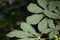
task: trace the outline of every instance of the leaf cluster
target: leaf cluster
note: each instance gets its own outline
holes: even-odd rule
[[[7,34],[8,37],[17,37],[22,39],[17,39],[17,40],[46,40],[41,38],[42,34],[48,34],[49,35],[49,39],[51,39],[54,38],[55,35],[59,35],[59,32],[58,31],[60,29],[60,26],[57,24],[54,23],[54,20],[57,20],[58,19],[59,20],[60,19],[60,1],[52,1],[49,3],[46,0],[37,0],[38,5],[37,4],[31,3],[27,6],[27,8],[29,12],[33,13],[33,15],[29,16],[26,18],[26,23],[25,22],[22,22],[20,24],[21,25],[21,28],[22,30],[15,30]],[[37,26],[39,31],[40,31],[41,33],[38,33],[34,30],[34,28],[32,27],[32,25],[39,25]],[[40,5],[38,6],[38,5]],[[41,8],[41,7],[43,7]],[[39,6],[40,6],[40,7]],[[42,9],[43,8],[43,9]],[[22,30],[23,30],[23,31]]]

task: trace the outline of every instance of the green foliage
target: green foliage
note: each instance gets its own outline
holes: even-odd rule
[[[60,34],[58,33],[60,32],[56,31],[60,29],[60,26],[56,26],[56,27],[52,29],[51,33],[49,33],[49,37],[50,39],[54,37],[54,35]]]
[[[46,0],[37,0],[37,2],[39,4],[39,6],[41,6],[41,7],[38,7],[38,5],[33,3],[31,3],[27,6],[27,8],[29,12],[36,13],[34,15],[29,16],[26,18],[26,23],[25,22],[22,22],[20,23],[21,28],[23,31],[20,30],[15,30],[7,34],[8,37],[18,37],[18,38],[22,38],[22,39],[17,39],[17,40],[39,40],[40,39],[40,40],[44,40],[41,38],[42,35],[41,34],[48,34],[49,35],[49,39],[52,39],[55,35],[59,35],[59,32],[58,31],[60,29],[60,26],[57,24],[54,23],[54,20],[58,19],[59,20],[60,19],[60,1],[52,1],[49,3]],[[32,27],[32,25],[36,25],[36,24],[39,25],[37,26],[38,27],[39,32],[41,32],[41,33],[37,33],[34,28]],[[58,7],[58,9],[56,7]],[[41,8],[41,7],[43,7]]]
[[[51,12],[55,10],[56,6],[54,4],[56,4],[58,7],[59,7],[58,5],[60,5],[60,3],[57,3],[57,4],[56,3],[52,3],[53,4],[53,8],[52,8],[52,5],[51,5],[51,8],[49,7],[47,8],[48,3],[46,1],[43,1],[41,2],[41,0],[37,0],[37,2],[40,6],[42,6],[42,8],[44,8],[45,10],[42,9],[37,6],[36,4],[33,3],[30,3],[27,8],[30,12],[33,12],[33,13],[40,13],[43,12],[43,14],[45,14],[45,16],[49,17],[49,18],[53,18],[53,19],[60,19],[60,15],[58,15],[58,13]],[[54,8],[54,10],[50,11],[52,9]],[[50,9],[50,10],[47,9]],[[57,4],[59,4],[57,5]],[[40,3],[39,2],[40,2]],[[45,5],[45,6],[44,6]],[[36,10],[37,10],[37,11]],[[57,10],[58,11],[58,10]],[[59,12],[60,12],[60,11]]]
[[[60,40],[60,35],[59,38],[56,34],[54,37],[55,37],[55,40]]]
[[[60,8],[60,1],[51,1],[50,3],[47,3],[47,1],[46,0],[37,0],[37,3],[41,6],[40,8],[35,4],[34,3],[30,3],[27,8],[28,9],[28,11],[32,12],[32,13],[39,13],[40,16],[41,14],[44,15],[44,20],[42,16],[42,21],[40,21],[38,22],[38,28],[40,32],[42,32],[42,33],[49,33],[49,39],[50,39],[54,37],[54,35],[58,34],[58,31],[57,30],[59,30],[60,26],[58,27],[54,23],[54,20],[56,20],[56,19],[60,19],[60,11],[59,11],[60,9],[59,8]],[[28,21],[27,23],[32,24],[32,22],[33,20],[32,21]],[[34,19],[34,16],[31,19]],[[35,19],[37,19],[37,21],[39,20],[36,18]],[[56,7],[58,7],[58,9]],[[36,10],[38,10],[37,12]],[[47,5],[49,5],[47,6]],[[41,7],[43,7],[41,8]],[[39,11],[39,10],[41,10]],[[46,16],[48,16],[46,17]],[[53,19],[55,19],[53,20]],[[35,6],[34,6],[35,5]],[[43,9],[42,9],[43,8]],[[28,17],[27,17],[28,18]],[[30,19],[29,19],[30,20]],[[35,20],[34,20],[35,21]],[[49,27],[49,28],[48,28]]]
[[[33,12],[34,13],[39,13],[43,10],[36,5],[37,4],[31,3],[27,6],[27,7],[29,11]]]
[[[32,35],[27,32],[19,30],[15,30],[11,32],[6,36],[13,37],[24,38]]]
[[[29,15],[26,19],[26,22],[30,24],[35,25],[41,20],[43,20],[41,19],[45,16],[42,14],[38,15],[40,14],[35,14],[30,16]]]
[[[60,10],[59,8],[60,6],[60,1],[52,1],[49,6],[49,10],[52,11],[53,11],[60,15],[60,12],[57,10]],[[56,8],[58,5],[58,9]]]
[[[46,27],[48,27],[47,24],[47,20],[48,22],[47,18],[43,19],[38,25],[39,32],[40,31],[42,31],[42,33],[48,33],[52,30]]]
[[[37,3],[42,7],[45,9],[47,8],[46,5],[48,4],[46,0],[37,0]]]
[[[22,38],[22,39],[20,39],[20,40],[28,40],[29,39],[29,40],[39,40],[40,39],[43,40],[40,38],[40,34],[36,32],[31,25],[30,25],[24,22],[21,23],[21,28],[22,30],[15,30],[7,34],[8,37],[18,37],[18,38]],[[19,40],[19,39],[16,39]],[[23,31],[22,31],[23,30]]]
[[[47,10],[46,11],[45,9],[44,14],[50,18],[56,19],[60,19],[60,15],[56,13],[51,12]]]
[[[24,22],[21,23],[21,28],[25,31],[26,31],[32,34],[35,34],[35,31],[32,27],[32,26]]]

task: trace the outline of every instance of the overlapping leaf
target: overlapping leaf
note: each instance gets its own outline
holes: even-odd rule
[[[52,29],[46,28],[47,29],[43,29],[42,32],[43,33],[48,33],[52,31]]]
[[[56,26],[55,30],[59,30],[60,29],[60,25],[56,25]]]
[[[55,28],[55,25],[52,19],[48,19],[48,24],[50,28]]]
[[[38,29],[41,31],[46,28],[47,28],[47,19],[46,18],[42,20],[38,25]]]
[[[40,13],[40,14],[34,14],[34,15],[28,17],[28,16],[26,20],[27,23],[24,22],[21,22],[21,28],[23,31],[17,31],[17,30],[13,31],[6,36],[9,36],[9,37],[19,37],[19,38],[24,38],[24,39],[18,39],[18,40],[35,40],[35,38],[27,38],[28,36],[33,36],[31,34],[33,34],[37,36],[37,35],[33,27],[29,24],[36,25],[37,23],[40,23],[38,24],[38,29],[39,29],[39,31],[41,31],[42,33],[49,33],[49,38],[51,39],[52,38],[54,37],[54,35],[58,34],[58,31],[57,30],[59,30],[60,28],[59,26],[55,26],[54,22],[53,22],[53,19],[60,19],[60,15],[57,14],[60,14],[59,11],[56,9],[56,6],[59,6],[59,9],[60,9],[60,4],[57,3],[57,5],[55,5],[56,4],[56,2],[55,3],[50,3],[49,10],[47,8],[48,3],[47,2],[46,0],[37,0],[37,2],[41,7],[44,8],[45,10],[42,10],[40,7],[37,6],[36,4],[33,3],[31,3],[27,6],[27,8],[29,12],[33,12],[33,13]],[[45,16],[48,16],[44,18],[43,20],[41,20],[44,17],[44,14],[45,14]],[[54,11],[58,13],[55,13],[51,11]],[[49,19],[49,18],[52,18],[52,19]],[[51,28],[48,28],[48,26]],[[53,8],[52,5],[53,5]],[[41,12],[43,12],[41,13]],[[48,18],[48,17],[50,17]],[[47,26],[47,25],[49,25]],[[54,5],[53,4],[54,4]],[[52,7],[52,8],[51,7]],[[41,20],[41,21],[40,20]]]
[[[60,32],[56,31],[60,29],[60,26],[59,25],[55,25],[57,26],[51,30],[53,31],[50,33],[49,34],[49,38],[52,39],[55,35],[60,34],[58,33]]]
[[[60,14],[60,13],[56,7],[58,6],[59,8],[60,4],[60,1],[52,1],[51,3],[50,1],[49,10],[49,11],[53,11],[57,13],[58,14]]]
[[[30,34],[27,32],[26,32],[19,30],[15,30],[7,34],[8,37],[13,37],[24,38],[31,36],[31,34]]]
[[[36,33],[34,29],[30,24],[23,22],[21,24],[21,28],[25,31],[30,32],[28,33],[35,34]]]
[[[42,31],[42,33],[48,33],[53,29],[48,29],[47,26],[48,28],[47,23],[47,18],[43,19],[38,25],[39,32],[40,31]]]
[[[42,7],[45,9],[47,9],[47,7],[46,7],[48,4],[46,0],[37,0],[37,3]]]
[[[58,35],[58,32],[54,30],[55,31],[52,31],[49,35],[49,39],[52,39],[57,33]]]
[[[59,15],[56,13],[51,12],[51,11],[46,10],[45,9],[44,14],[50,18],[56,19],[60,19],[60,15]]]

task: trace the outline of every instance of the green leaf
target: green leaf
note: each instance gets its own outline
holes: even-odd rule
[[[50,11],[53,11],[57,13],[58,14],[60,14],[60,13],[56,7],[58,6],[59,8],[60,4],[60,1],[54,1],[50,2],[50,5],[48,6]]]
[[[29,16],[27,17],[26,22],[29,24],[35,25],[45,16],[42,14],[35,14],[31,16]]]
[[[49,34],[49,39],[51,39],[55,36],[54,31]]]
[[[42,33],[48,33],[53,30],[51,29],[49,29],[47,25],[47,20],[49,19],[45,18],[38,24],[38,27],[39,31],[42,31]]]
[[[60,32],[56,31],[60,29],[60,26],[59,25],[55,25],[57,26],[53,29],[52,28],[53,31],[49,34],[49,38],[52,39],[55,35],[60,34],[58,33]]]
[[[55,28],[55,25],[52,19],[48,19],[48,24],[50,28]]]
[[[15,30],[7,34],[8,37],[13,37],[24,38],[31,36],[31,34],[30,34],[27,32],[26,32],[19,30]]]
[[[25,31],[32,33],[30,34],[35,34],[36,33],[34,29],[30,24],[23,22],[21,22],[21,28]]]
[[[36,4],[32,3],[30,3],[27,7],[27,8],[29,12],[38,13],[42,12],[42,9],[37,6]]]
[[[47,18],[45,18],[38,24],[38,28],[40,32],[41,31],[47,28]]]
[[[51,31],[53,32],[49,33],[49,39],[51,39],[57,34],[59,33],[56,31]]]
[[[37,0],[37,3],[42,7],[45,9],[48,7],[46,7],[47,5],[47,1],[45,0]]]
[[[55,30],[59,30],[60,29],[60,25],[56,25],[56,26]]]
[[[43,29],[42,32],[43,33],[48,33],[52,31],[52,29],[46,28],[47,29]]]
[[[52,0],[46,0],[49,5],[51,1]]]
[[[20,40],[35,40],[37,38],[25,38],[23,39],[17,39]]]
[[[52,11],[45,10],[44,13],[47,17],[55,19],[60,19],[60,15],[59,15],[56,13],[50,12]]]

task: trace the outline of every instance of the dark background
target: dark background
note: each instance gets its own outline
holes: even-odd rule
[[[13,3],[12,1],[13,0],[0,0],[0,15],[3,15],[2,19],[0,19],[0,40],[16,40],[16,38],[8,38],[6,35],[6,34],[15,29],[19,30],[20,28],[20,26],[18,25],[16,25],[16,23],[21,21],[25,21],[26,17],[30,15],[32,15],[27,9],[28,4],[31,3],[36,3],[36,0],[14,0]],[[14,11],[14,15],[10,15],[13,13]],[[9,3],[10,1],[12,2],[11,4]]]

